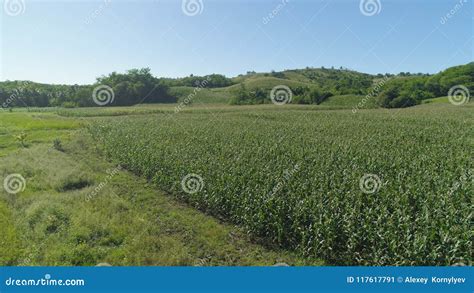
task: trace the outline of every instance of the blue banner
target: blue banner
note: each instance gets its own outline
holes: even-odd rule
[[[420,292],[474,292],[473,277],[473,267],[207,267],[47,267],[0,267],[0,292],[49,292],[60,291],[83,292],[273,292]]]

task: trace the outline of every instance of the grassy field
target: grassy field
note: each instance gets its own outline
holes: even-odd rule
[[[138,115],[136,111],[146,114],[152,109],[159,112],[168,111],[169,106],[154,107],[140,107],[79,110],[73,117],[63,117],[54,113],[68,113],[68,110],[42,109],[42,113],[21,111],[12,113],[0,112],[0,123],[2,134],[0,158],[0,175],[3,181],[9,174],[21,174],[25,179],[24,191],[11,195],[4,188],[0,188],[0,265],[94,265],[105,262],[114,265],[272,265],[282,262],[292,265],[317,265],[323,263],[316,259],[305,259],[290,252],[263,245],[262,240],[248,235],[239,229],[219,221],[177,201],[148,182],[105,160],[84,127],[94,122],[92,116],[82,120],[76,117],[86,113],[90,116],[108,115],[112,112],[118,112],[112,115],[123,115],[122,110]],[[24,145],[14,138],[21,133],[26,133]],[[60,146],[53,147],[53,141],[60,139]]]
[[[51,141],[55,138],[66,140],[69,139],[70,131],[79,127],[79,122],[59,117],[53,113],[33,113],[26,115],[23,113],[0,113],[1,117],[0,140],[0,157],[4,156],[9,153],[18,149],[18,145],[21,143],[18,137],[23,133],[26,135],[25,140],[26,147],[32,144],[52,142]]]
[[[328,106],[270,105],[254,106],[196,105],[183,107],[176,111],[176,105],[111,108],[51,109],[45,113],[25,112],[0,113],[3,140],[0,152],[0,176],[19,172],[26,178],[26,190],[15,195],[3,191],[0,206],[1,233],[6,236],[0,242],[0,264],[25,265],[93,265],[103,261],[118,265],[269,265],[281,262],[297,265],[313,264],[412,265],[472,263],[472,198],[474,165],[472,160],[474,115],[473,103],[459,107],[441,103],[432,103],[407,109],[333,110]],[[27,133],[24,147],[14,136],[23,132]],[[340,107],[339,97],[327,100],[336,108]],[[62,150],[53,147],[54,139],[61,139]]]

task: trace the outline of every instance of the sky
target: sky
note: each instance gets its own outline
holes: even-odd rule
[[[132,68],[149,67],[154,75],[160,77],[178,77],[219,73],[231,77],[251,71],[263,72],[310,67],[342,67],[368,73],[387,73],[412,72],[435,73],[454,65],[465,64],[474,60],[474,42],[473,0],[245,0],[166,0],[130,1],[110,0],[88,1],[65,1],[1,0],[0,27],[0,80],[29,80],[38,82],[60,84],[91,84],[98,77],[115,71],[122,72]]]

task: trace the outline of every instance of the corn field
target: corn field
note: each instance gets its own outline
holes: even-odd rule
[[[296,251],[309,258],[319,258],[336,265],[435,265],[472,264],[473,254],[472,200],[473,196],[474,111],[472,107],[456,107],[450,106],[434,108],[428,106],[401,110],[368,110],[355,113],[344,111],[313,110],[305,108],[243,108],[236,110],[209,112],[188,110],[180,113],[98,119],[89,129],[100,148],[106,156],[128,170],[147,179],[172,195],[209,214],[242,227],[252,235],[273,245]]]

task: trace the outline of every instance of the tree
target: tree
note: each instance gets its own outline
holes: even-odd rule
[[[110,105],[116,105],[121,106],[132,105],[140,103],[164,103],[175,102],[176,98],[172,97],[168,92],[168,87],[162,82],[152,75],[149,68],[144,68],[140,69],[132,69],[123,74],[121,74],[114,72],[108,75],[98,78],[95,86],[105,85],[112,88],[114,97],[113,101]]]

